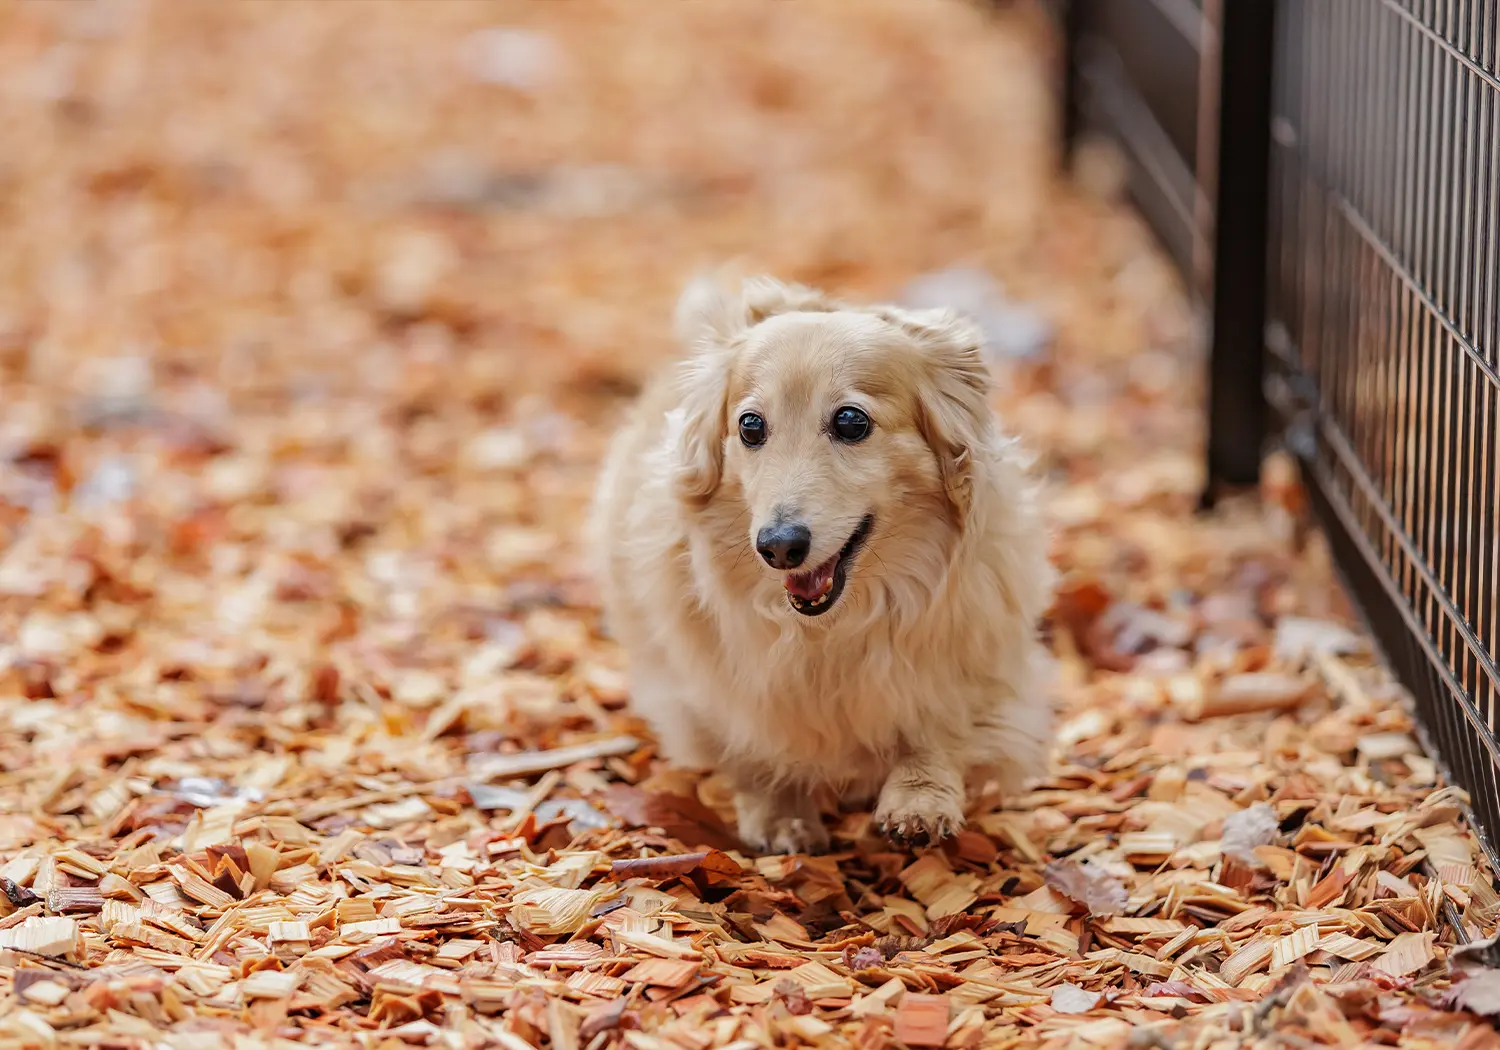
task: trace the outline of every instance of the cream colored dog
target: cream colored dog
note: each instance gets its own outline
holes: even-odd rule
[[[1045,532],[1015,447],[999,434],[986,398],[991,386],[976,327],[948,312],[844,305],[808,289],[757,278],[730,295],[709,281],[690,286],[678,308],[678,328],[692,354],[678,372],[647,390],[607,455],[593,517],[610,628],[629,653],[634,706],[654,725],[669,760],[725,771],[735,786],[740,835],[749,845],[775,852],[818,851],[829,844],[815,796],[826,787],[848,800],[877,798],[874,821],[896,842],[922,844],[953,835],[964,823],[966,787],[995,779],[1008,791],[1042,769],[1052,720],[1040,675],[1047,662],[1036,631],[1051,594]]]

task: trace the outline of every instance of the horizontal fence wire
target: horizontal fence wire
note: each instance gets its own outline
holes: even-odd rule
[[[1500,79],[1497,75],[1497,3],[1485,0],[1282,0],[1277,13],[1270,192],[1268,340],[1272,358],[1306,399],[1310,439],[1299,448],[1337,560],[1395,670],[1412,691],[1424,731],[1454,780],[1466,788],[1490,854],[1500,834],[1500,746],[1497,742],[1500,563],[1500,492],[1496,489],[1500,409],[1500,194],[1496,149],[1500,134]]]

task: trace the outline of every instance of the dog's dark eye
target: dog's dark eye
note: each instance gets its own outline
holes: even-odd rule
[[[761,445],[766,439],[766,427],[764,419],[760,415],[753,413],[744,413],[739,420],[739,432],[742,443],[749,447],[755,447]]]
[[[861,441],[867,437],[871,429],[872,423],[864,411],[851,406],[846,406],[838,409],[833,416],[832,427],[834,434],[841,440],[852,443]]]

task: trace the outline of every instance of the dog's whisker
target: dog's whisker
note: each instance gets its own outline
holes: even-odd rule
[[[732,553],[737,553],[742,554],[746,552],[750,549],[750,542],[747,540],[724,549],[714,556],[715,561]]]
[[[730,549],[737,551],[735,559],[728,567],[728,572],[732,573],[736,571],[747,554],[750,553],[751,546],[748,541]]]

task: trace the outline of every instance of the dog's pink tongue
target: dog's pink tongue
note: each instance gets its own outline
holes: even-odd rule
[[[833,575],[838,559],[834,558],[810,573],[794,574],[785,577],[785,588],[789,593],[806,600],[813,600],[823,595],[831,588]]]

